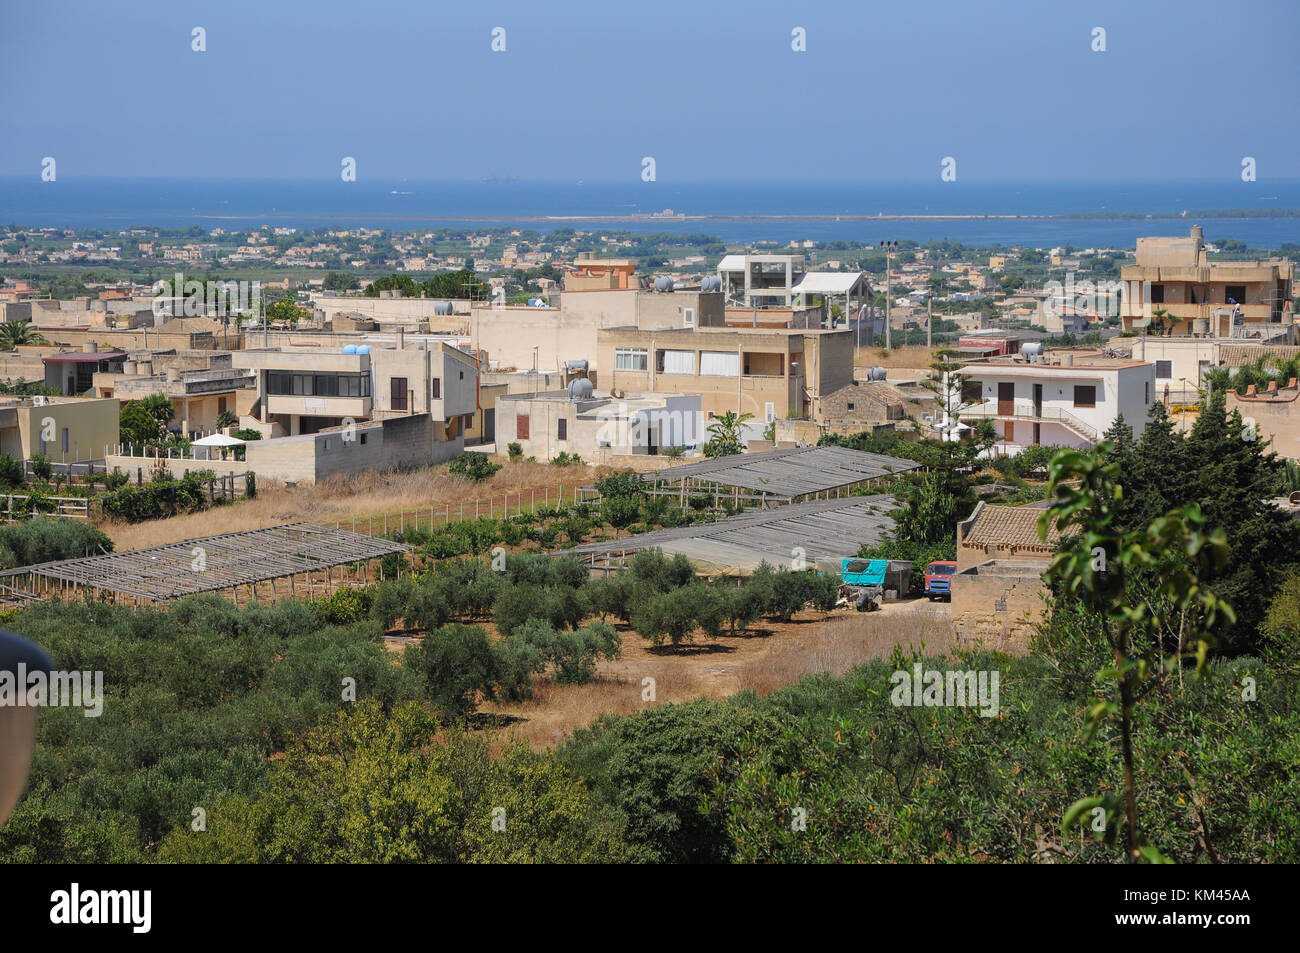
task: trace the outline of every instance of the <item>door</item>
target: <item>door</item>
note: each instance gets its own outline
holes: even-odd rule
[[[408,378],[390,378],[390,393],[391,409],[395,411],[408,411]]]
[[[1036,417],[1042,417],[1043,385],[1036,382],[1033,386],[1033,415]]]
[[[486,409],[484,412],[484,427],[483,440],[486,442],[495,442],[495,409]]]
[[[1000,382],[998,385],[998,412],[999,416],[1014,416],[1014,395],[1015,387],[1014,382]]]

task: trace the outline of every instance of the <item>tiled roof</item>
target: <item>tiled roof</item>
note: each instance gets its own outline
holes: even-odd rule
[[[1246,345],[1221,345],[1219,354],[1220,359],[1228,368],[1237,368],[1254,362],[1263,357],[1272,357],[1284,362],[1300,354],[1300,346],[1288,345]]]
[[[1060,534],[1054,524],[1050,527],[1046,544],[1038,536],[1038,520],[1043,512],[1042,508],[992,505],[981,502],[967,522],[967,530],[961,545],[979,547],[994,546],[1013,547],[1020,550],[1033,549],[1045,552],[1054,550],[1060,539]]]

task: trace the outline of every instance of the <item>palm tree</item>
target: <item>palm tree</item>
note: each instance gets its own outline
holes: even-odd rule
[[[25,319],[18,319],[13,321],[0,325],[0,350],[12,351],[21,345],[43,345],[49,343],[44,337],[33,329],[29,320]]]
[[[707,428],[712,437],[704,447],[705,456],[718,457],[743,453],[744,449],[741,439],[745,423],[754,417],[749,413],[738,414],[729,411],[717,417]]]

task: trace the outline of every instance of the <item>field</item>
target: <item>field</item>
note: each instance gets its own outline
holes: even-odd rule
[[[509,464],[486,481],[477,484],[446,472],[445,467],[337,478],[309,487],[289,487],[263,482],[256,498],[220,508],[134,524],[107,522],[102,528],[113,540],[117,550],[139,549],[209,535],[255,529],[296,521],[311,521],[350,528],[355,519],[358,531],[368,532],[371,518],[376,520],[375,532],[382,532],[383,518],[389,516],[389,530],[398,529],[402,514],[417,514],[426,527],[431,507],[439,524],[449,505],[454,520],[463,504],[469,516],[477,500],[482,515],[500,515],[507,499],[512,511],[521,499],[526,509],[534,499],[539,509],[547,502],[554,506],[562,487],[565,501],[571,501],[574,487],[588,483],[598,475],[597,468],[582,466],[565,467],[522,461]]]
[[[895,645],[920,649],[923,639],[927,653],[943,653],[954,645],[948,605],[919,599],[886,604],[880,612],[862,613],[850,608],[824,613],[806,609],[784,624],[763,620],[745,634],[696,644],[676,650],[655,648],[625,626],[619,626],[624,636],[622,657],[599,665],[599,680],[579,687],[540,679],[534,699],[520,704],[485,704],[481,710],[508,717],[505,734],[523,739],[536,748],[551,747],[563,741],[575,728],[587,725],[604,713],[625,715],[653,705],[701,698],[721,699],[746,689],[762,695],[790,684],[807,675],[826,672],[839,676],[866,660],[889,657]],[[654,701],[643,701],[643,678],[654,678]]]

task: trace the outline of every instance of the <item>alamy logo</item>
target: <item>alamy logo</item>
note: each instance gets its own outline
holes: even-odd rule
[[[891,703],[897,707],[979,707],[981,717],[996,717],[999,712],[999,691],[1000,673],[996,671],[953,671],[923,670],[922,664],[917,662],[910,673],[905,670],[896,670],[891,677]]]
[[[51,894],[50,922],[60,925],[95,924],[107,925],[128,924],[136,934],[148,933],[151,928],[151,890],[81,890],[79,884],[74,882],[69,890],[58,890]]]
[[[15,670],[0,670],[0,707],[83,707],[85,717],[99,717],[103,711],[103,671],[58,671],[48,672],[42,669],[28,671],[26,664],[19,662]]]

